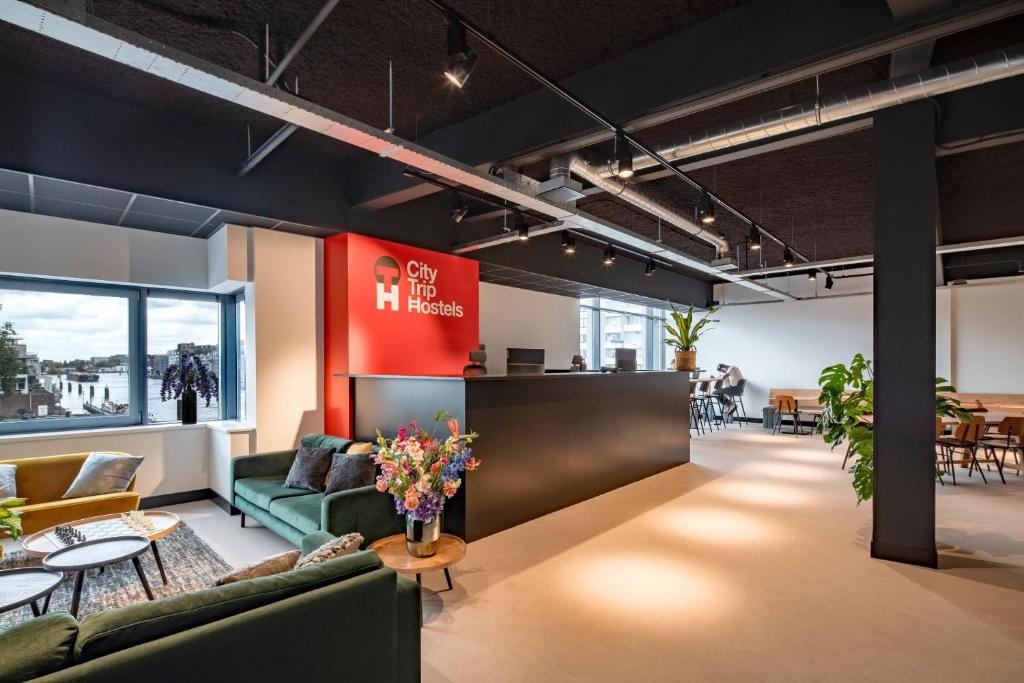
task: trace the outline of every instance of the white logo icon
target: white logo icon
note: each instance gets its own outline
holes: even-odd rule
[[[382,256],[375,261],[374,268],[374,273],[376,281],[376,306],[378,310],[385,310],[385,304],[389,304],[392,311],[399,311],[399,290],[398,283],[401,276],[401,269],[396,260],[389,256]]]

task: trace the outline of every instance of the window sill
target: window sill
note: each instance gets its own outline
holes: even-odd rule
[[[47,432],[36,432],[20,434],[8,434],[0,435],[0,444],[7,444],[51,440],[82,438],[104,436],[113,436],[138,433],[150,433],[185,430],[208,429],[229,434],[255,431],[255,427],[234,420],[205,422],[189,425],[173,423],[141,425],[74,430],[66,430]]]

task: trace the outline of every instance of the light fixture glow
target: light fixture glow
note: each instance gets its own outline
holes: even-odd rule
[[[449,19],[448,28],[447,68],[444,73],[445,77],[454,85],[459,88],[463,88],[476,66],[478,56],[468,45],[464,26],[457,19]]]
[[[605,247],[603,263],[605,266],[609,266],[613,265],[616,257],[614,247],[610,244]]]
[[[616,158],[617,176],[621,179],[626,180],[634,175],[633,162],[631,147],[624,135],[620,133],[616,138]]]
[[[575,236],[568,231],[563,231],[562,236],[561,243],[564,254],[575,254]]]
[[[811,270],[808,274],[808,280],[812,282],[816,282],[816,272]]]
[[[783,265],[787,268],[791,268],[794,264],[793,260],[793,256],[791,251],[788,246],[783,249]]]
[[[756,251],[761,249],[761,236],[760,231],[757,225],[752,223],[750,230],[750,244],[749,248]]]
[[[653,258],[649,258],[646,264],[645,269],[644,275],[649,277],[654,275],[656,268],[656,264]]]
[[[706,192],[702,192],[698,200],[695,211],[697,219],[704,224],[712,224],[715,220],[715,207],[710,197]]]
[[[520,218],[518,229],[517,231],[518,235],[518,239],[521,241],[526,241],[530,238],[529,232],[529,228]]]

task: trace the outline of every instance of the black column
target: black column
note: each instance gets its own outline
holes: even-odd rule
[[[935,110],[930,102],[919,102],[881,111],[874,118],[875,225],[874,238],[874,331],[875,397],[873,533],[871,548],[872,557],[934,567],[937,563],[935,532],[934,380],[935,371],[935,240],[937,220],[937,193],[934,151],[935,137]]]

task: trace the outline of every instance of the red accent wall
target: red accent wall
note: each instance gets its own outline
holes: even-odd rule
[[[351,436],[353,404],[350,380],[337,375],[384,374],[423,376],[459,376],[468,360],[468,352],[479,345],[479,269],[477,261],[355,234],[344,234],[324,240],[325,384],[325,428],[328,433]]]

